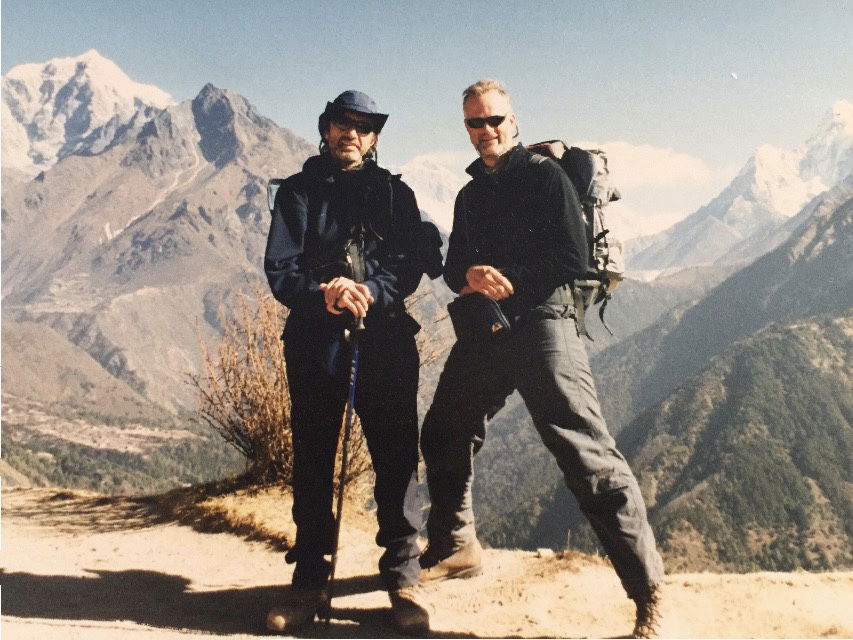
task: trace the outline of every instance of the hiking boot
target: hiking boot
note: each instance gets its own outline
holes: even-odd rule
[[[429,552],[432,550],[428,547],[422,555],[420,561],[422,569],[420,575],[420,582],[438,581],[456,578],[464,579],[478,575],[482,573],[482,548],[476,537],[472,542],[443,558],[438,558]]]
[[[271,609],[267,615],[266,626],[268,630],[276,632],[292,632],[312,622],[320,609],[328,606],[328,599],[326,591],[322,589],[305,589],[293,588],[282,606]]]
[[[429,631],[429,620],[431,608],[424,595],[422,588],[418,585],[411,585],[390,591],[389,596],[391,603],[394,623],[398,630],[409,635],[426,635]]]
[[[636,638],[656,638],[660,633],[660,628],[662,619],[661,604],[661,598],[662,594],[660,585],[651,585],[647,594],[635,599],[636,609],[636,620],[633,632],[631,637]]]

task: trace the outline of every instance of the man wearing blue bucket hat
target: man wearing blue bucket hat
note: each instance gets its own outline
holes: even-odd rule
[[[335,551],[335,520],[332,514],[334,462],[348,388],[349,362],[358,362],[357,382],[353,381],[354,406],[361,419],[376,476],[374,492],[379,529],[376,540],[385,550],[379,562],[380,576],[390,596],[394,621],[400,631],[425,634],[429,627],[429,609],[420,590],[417,538],[422,519],[417,495],[418,427],[416,404],[419,362],[414,335],[420,327],[405,311],[404,299],[415,290],[426,267],[420,242],[422,225],[413,191],[397,177],[375,163],[378,138],[387,118],[367,94],[349,89],[330,102],[319,117],[320,154],[306,160],[302,171],[283,181],[275,197],[264,267],[275,298],[290,309],[283,336],[292,407],[294,520],[297,530],[295,545],[286,554],[287,563],[295,563],[290,597],[266,619],[270,629],[289,632],[311,622],[327,603],[330,563],[326,558]],[[357,350],[345,337],[359,323]]]

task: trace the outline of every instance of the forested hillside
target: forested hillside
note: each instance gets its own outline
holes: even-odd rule
[[[811,318],[787,325],[773,325],[735,345],[713,360],[708,368],[655,407],[644,412],[625,429],[619,441],[640,482],[667,566],[671,571],[710,570],[726,571],[824,569],[853,566],[853,504],[849,474],[853,466],[853,384],[849,364],[853,359],[853,311],[843,315]],[[567,539],[565,490],[543,508],[538,534],[553,542]],[[584,548],[591,548],[590,531],[575,511],[571,510],[572,542]]]

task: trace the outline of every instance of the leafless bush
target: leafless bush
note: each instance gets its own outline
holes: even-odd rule
[[[224,332],[214,349],[201,337],[202,370],[201,374],[189,374],[190,381],[199,394],[199,417],[246,457],[248,474],[257,484],[292,483],[293,457],[291,430],[291,405],[280,332],[287,314],[286,309],[259,285],[255,285],[248,294],[238,295],[230,313],[220,308],[220,321]],[[357,419],[353,430],[346,483],[362,478],[370,468],[370,460],[360,426]],[[340,445],[338,451],[338,469],[340,464]]]
[[[421,368],[426,368],[442,360],[451,343],[445,336],[437,330],[439,322],[447,317],[446,311],[431,321],[425,321],[420,308],[429,304],[428,299],[434,300],[435,296],[428,284],[423,284],[406,299],[406,309],[419,323],[428,325],[416,335],[416,340]]]

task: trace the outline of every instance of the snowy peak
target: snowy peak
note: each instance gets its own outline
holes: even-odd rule
[[[757,148],[751,161],[754,168],[752,192],[755,198],[777,214],[787,217],[795,215],[813,197],[839,183],[853,172],[853,104],[845,100],[838,100],[830,109],[804,145],[794,150],[784,150],[766,144]]]
[[[853,103],[845,99],[835,102],[815,132],[806,143],[802,151],[801,172],[804,179],[819,179],[825,188],[829,188],[853,173]]]
[[[744,169],[746,173],[752,172],[752,181],[749,187],[750,197],[775,214],[790,217],[798,213],[811,198],[839,183],[853,172],[853,103],[845,100],[837,100],[825,115],[805,144],[794,150],[785,150],[766,144],[758,147]]]
[[[467,176],[462,172],[452,170],[441,154],[426,154],[414,158],[400,168],[403,179],[415,192],[419,208],[425,212],[428,216],[444,233],[449,234],[452,228],[454,203],[458,192],[467,181]],[[454,163],[451,157],[449,165]]]
[[[826,189],[820,180],[805,180],[801,174],[802,153],[795,150],[785,150],[769,145],[759,146],[747,166],[752,168],[752,179],[750,187],[751,200],[762,204],[769,211],[788,218],[799,212],[804,204],[812,197]]]
[[[116,107],[130,107],[134,110],[143,104],[162,108],[175,102],[170,95],[154,86],[134,82],[113,62],[93,49],[76,58],[57,58],[44,63],[23,64],[12,68],[4,78],[4,93],[8,91],[13,95],[5,97],[10,106],[15,106],[14,112],[25,120],[31,121],[48,103],[62,109],[76,96],[97,98],[89,104],[91,115],[102,122],[112,116]]]
[[[130,121],[139,110],[161,109],[175,102],[170,95],[154,86],[134,82],[114,63],[92,49],[78,57],[56,58],[44,63],[26,64],[15,66],[3,77],[3,166],[16,168],[31,176],[50,167],[63,157],[80,151],[87,140],[93,141],[93,133],[105,127],[113,133]],[[104,146],[103,133],[94,136]]]
[[[717,263],[725,264],[755,257],[770,249],[783,238],[777,232],[815,197],[853,175],[853,104],[845,99],[835,102],[805,143],[796,149],[786,150],[766,144],[759,146],[735,179],[711,202],[664,232],[627,245],[630,269],[649,269]]]
[[[846,136],[853,136],[853,102],[846,100],[838,100],[832,106],[824,118],[812,139],[827,139]],[[813,143],[811,138],[809,144]]]

